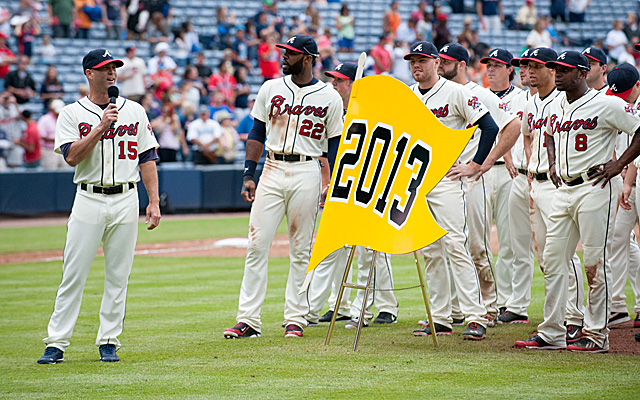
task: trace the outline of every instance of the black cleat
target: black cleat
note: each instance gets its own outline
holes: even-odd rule
[[[55,364],[59,362],[64,362],[63,355],[63,351],[57,348],[53,347],[47,347],[43,355],[37,361],[38,364]]]
[[[116,353],[116,346],[113,344],[106,344],[99,346],[100,357],[100,361],[105,362],[119,362],[120,360]]]
[[[318,322],[331,322],[333,315],[334,311],[330,310],[323,315],[323,316],[319,318]],[[343,315],[339,314],[336,318],[336,321],[339,321],[350,320],[350,317]]]
[[[486,334],[486,328],[479,324],[475,322],[470,322],[467,327],[463,333],[463,339],[474,340],[481,340],[485,338]]]
[[[435,329],[436,335],[451,335],[453,332],[452,328],[446,326],[438,323],[433,323]],[[414,336],[429,336],[432,334],[431,325],[427,325],[423,328],[416,329],[412,332]]]
[[[516,314],[510,311],[506,311],[505,313],[501,314],[498,318],[498,323],[505,324],[525,323],[529,323],[528,317],[526,316]]]
[[[397,323],[397,317],[394,315],[388,312],[380,312],[378,316],[374,319],[372,323],[375,324],[390,324]]]

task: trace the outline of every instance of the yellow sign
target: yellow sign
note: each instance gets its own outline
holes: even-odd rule
[[[445,127],[405,84],[389,76],[375,75],[354,81],[342,136],[325,205],[307,273],[311,271],[328,255],[347,244],[366,246],[378,251],[393,254],[404,254],[425,247],[445,235],[446,231],[438,225],[429,211],[425,197],[445,175],[464,149],[475,128],[456,130]]]

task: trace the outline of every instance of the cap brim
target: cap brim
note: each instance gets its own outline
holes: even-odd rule
[[[454,61],[461,61],[457,59],[448,55],[441,53],[439,53],[439,57],[447,60]]]
[[[522,61],[530,61],[537,62],[541,64],[546,65],[546,63],[552,62],[556,62],[554,61],[544,61],[536,58],[528,57],[524,57],[519,59],[521,64]]]
[[[579,66],[575,66],[570,64],[557,61],[550,61],[545,63],[545,67],[550,68],[554,68],[559,66],[568,67],[566,68],[580,69],[578,70],[588,71],[588,69]]]
[[[337,71],[327,71],[323,73],[327,76],[342,79],[354,80],[348,76]]]
[[[414,55],[422,56],[428,58],[434,59],[438,57],[434,57],[434,56],[422,53],[408,53],[404,57],[403,56],[404,60],[409,60],[410,57]]]
[[[512,59],[510,64],[515,67],[520,67],[520,60],[522,59],[518,58],[514,58]]]
[[[624,92],[618,93],[614,93],[612,92],[610,86],[606,93],[608,95],[612,95],[620,98],[624,100],[628,97],[633,89],[633,85],[630,89]]]
[[[640,52],[640,43],[636,44],[635,43],[634,48],[635,50],[639,50]]]
[[[304,52],[290,45],[286,44],[276,44],[275,46],[279,48],[287,49],[289,50],[303,54],[304,54]]]
[[[582,53],[584,54],[582,55],[586,55],[584,56],[591,60],[596,61],[604,65],[604,63],[599,59],[590,55]]]
[[[119,68],[123,66],[124,65],[123,61],[115,59],[109,59],[111,60],[106,60],[92,67],[91,69],[96,69],[101,67],[110,63],[115,63],[117,64],[116,67]]]
[[[508,66],[511,64],[509,63],[508,63],[503,60],[492,57],[485,57],[480,60],[480,61],[482,64],[486,64],[489,60],[493,60],[500,63],[504,64]]]

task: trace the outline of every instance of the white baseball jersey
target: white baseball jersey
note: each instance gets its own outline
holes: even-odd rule
[[[508,105],[512,112],[516,114],[521,122],[523,117],[524,107],[531,96],[529,90],[523,90],[512,85],[510,90],[501,97],[502,101]],[[511,150],[513,164],[516,168],[525,169],[527,168],[527,164],[524,149],[524,143],[521,135],[519,135],[517,140]]]
[[[607,96],[594,90],[589,90],[586,94],[569,104],[566,97],[552,103],[549,116],[549,122],[546,129],[547,134],[553,135],[556,142],[556,157],[558,169],[562,178],[566,180],[574,180],[594,166],[612,160],[617,133],[621,131],[633,135],[640,127],[640,118],[637,110],[634,106],[615,96]]]
[[[627,149],[631,143],[632,137],[629,135],[619,131],[616,140],[615,149],[616,157],[619,158]],[[640,110],[640,97],[635,101],[634,107],[636,110]],[[638,111],[638,112],[640,116],[640,111]]]
[[[138,164],[138,155],[150,149],[159,147],[144,109],[142,105],[118,96],[116,103],[118,107],[118,120],[115,124],[115,129],[107,129],[98,143],[87,157],[77,165],[74,177],[74,183],[87,183],[102,186],[111,186],[140,180]],[[71,143],[81,139],[89,134],[100,122],[104,111],[100,107],[85,97],[64,107],[59,116],[56,127],[55,140],[55,151],[61,153],[60,147],[66,143]]]
[[[544,134],[548,125],[549,108],[551,103],[560,97],[564,97],[564,92],[560,92],[555,88],[543,99],[540,98],[539,93],[536,93],[527,103],[524,109],[521,127],[521,131],[523,135],[530,136],[532,140],[531,149],[531,155],[528,166],[528,171],[535,173],[547,173],[549,170],[548,156],[546,146],[546,135]]]
[[[321,156],[326,139],[341,136],[343,124],[342,116],[343,112],[343,104],[340,95],[329,85],[320,81],[314,84],[300,88],[292,80],[290,75],[282,78],[266,81],[259,90],[255,104],[251,113],[254,118],[266,123],[266,149],[275,153],[296,154],[317,157]]]
[[[489,90],[473,82],[469,81],[464,86],[470,90],[487,108],[498,127],[500,133],[506,125],[516,118],[516,116],[505,102],[501,101],[501,99]],[[461,162],[465,163],[472,160],[478,148],[480,137],[480,129],[476,128],[472,138],[464,149],[460,159]],[[498,139],[496,135],[494,146]],[[502,157],[498,160],[503,160]]]

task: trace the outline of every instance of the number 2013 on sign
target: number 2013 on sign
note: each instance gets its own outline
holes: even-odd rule
[[[330,196],[330,200],[344,203],[348,203],[353,190],[353,183],[357,179],[354,197],[354,204],[367,209],[374,199],[374,195],[379,188],[384,188],[377,197],[372,211],[377,215],[384,218],[386,213],[387,222],[396,229],[400,230],[407,220],[415,202],[418,191],[423,182],[431,160],[431,148],[419,139],[408,149],[408,145],[411,138],[409,134],[403,133],[393,142],[393,127],[383,123],[376,124],[372,131],[368,132],[368,122],[363,120],[353,120],[350,124],[343,139],[343,143],[348,145],[357,140],[355,149],[346,150],[337,161],[337,170]],[[408,168],[411,172],[415,170],[418,165],[417,171],[413,172],[408,183],[402,186],[397,182],[398,187],[404,187],[404,193],[393,194],[392,189],[401,168]],[[393,164],[387,176],[381,176],[392,145],[394,146],[393,153]],[[358,176],[349,176],[343,179],[345,171],[350,169],[354,170],[364,160]],[[375,168],[368,188],[365,184],[371,168]],[[373,160],[375,148],[381,146],[380,154],[377,160]],[[362,154],[365,142],[367,142],[366,154]]]

